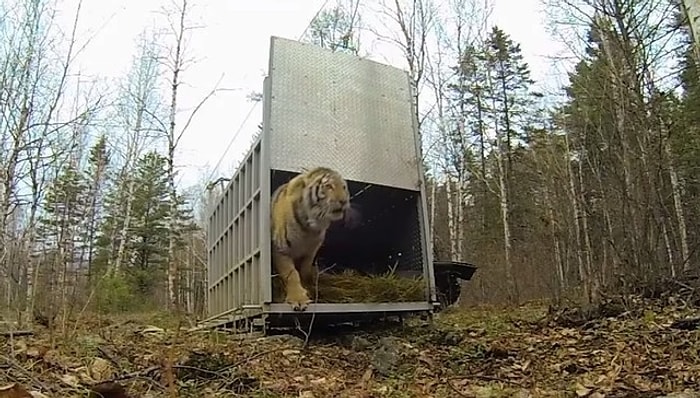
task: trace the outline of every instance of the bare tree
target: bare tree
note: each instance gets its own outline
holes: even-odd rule
[[[134,198],[135,182],[133,175],[137,161],[146,150],[154,146],[160,137],[160,127],[159,116],[163,111],[163,101],[159,91],[158,80],[162,76],[159,65],[160,49],[158,45],[158,35],[145,29],[139,36],[136,54],[131,68],[122,84],[120,97],[116,101],[114,111],[118,134],[109,141],[113,144],[112,151],[117,169],[114,179],[117,200],[113,203],[120,209],[113,214],[121,215],[112,226],[110,241],[113,248],[108,261],[107,274],[119,273],[125,260],[126,248],[129,241],[128,231],[131,225],[132,207]]]
[[[397,46],[402,52],[405,58],[411,80],[414,97],[414,106],[420,132],[424,118],[419,106],[419,99],[423,86],[424,76],[429,48],[429,41],[434,27],[436,15],[436,9],[432,0],[382,0],[377,6],[376,12],[387,19],[386,26],[388,33],[383,33],[378,28],[373,29],[373,33],[382,39]]]
[[[74,135],[70,131],[83,122],[86,115],[96,110],[97,102],[93,100],[70,113],[61,112],[71,78],[71,65],[76,54],[81,48],[75,38],[81,7],[79,1],[73,20],[72,28],[66,35],[58,30],[54,20],[54,8],[50,3],[42,0],[25,2],[8,2],[0,29],[4,39],[0,49],[0,140],[3,144],[0,150],[0,269],[8,275],[3,280],[14,284],[13,295],[20,305],[18,309],[32,309],[35,290],[33,286],[37,276],[35,239],[37,222],[45,186],[70,151],[75,148],[70,141],[61,138]],[[32,257],[32,261],[19,260]]]
[[[360,0],[339,0],[335,6],[327,10],[322,10],[314,18],[311,22],[309,27],[302,38],[303,40],[333,51],[347,52],[358,56],[360,52],[360,35],[362,27],[362,23],[360,9]]]
[[[177,115],[179,108],[179,90],[182,83],[182,75],[191,61],[187,56],[187,42],[188,36],[196,27],[187,21],[190,10],[190,4],[187,0],[173,1],[170,8],[166,8],[163,12],[167,19],[169,26],[169,32],[173,42],[169,52],[169,56],[164,59],[163,63],[170,73],[170,103],[168,109],[169,116],[167,124],[160,122],[167,137],[167,150],[170,202],[171,210],[170,221],[168,285],[168,294],[169,302],[174,308],[178,308],[179,303],[177,282],[178,278],[178,267],[174,257],[178,230],[178,198],[176,186],[175,156],[180,140],[187,130],[199,110],[206,102],[210,98],[219,91],[226,90],[218,87],[221,79],[216,83],[215,88],[208,93],[194,108],[189,114],[180,128],[177,122]]]

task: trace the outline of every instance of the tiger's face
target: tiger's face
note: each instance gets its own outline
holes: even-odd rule
[[[350,197],[347,183],[340,174],[333,172],[323,174],[316,184],[312,185],[311,190],[311,194],[320,212],[320,217],[332,221],[338,221],[344,218],[350,207]]]

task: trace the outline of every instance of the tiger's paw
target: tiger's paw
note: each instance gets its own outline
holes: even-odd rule
[[[290,291],[287,295],[285,301],[292,306],[292,310],[302,312],[306,310],[311,300],[309,299],[307,291],[302,287]]]

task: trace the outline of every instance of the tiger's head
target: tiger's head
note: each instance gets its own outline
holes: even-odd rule
[[[309,182],[307,189],[308,200],[313,218],[332,222],[344,219],[351,206],[350,201],[350,196],[347,183],[343,177],[337,171],[327,168],[319,167],[308,172]]]

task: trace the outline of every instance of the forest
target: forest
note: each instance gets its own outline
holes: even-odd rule
[[[463,284],[459,308],[516,308],[525,303],[546,302],[551,307],[573,302],[589,310],[610,302],[611,296],[663,296],[680,286],[694,293],[700,254],[700,52],[685,4],[679,0],[542,0],[551,37],[566,45],[567,54],[556,60],[567,73],[563,87],[552,90],[534,79],[518,39],[491,20],[495,0],[383,0],[376,2],[341,0],[326,2],[306,28],[301,40],[329,49],[375,59],[367,37],[379,38],[396,48],[411,79],[423,153],[434,258],[470,262],[480,267],[472,280]],[[6,0],[0,4],[0,141],[0,321],[25,329],[37,324],[75,340],[79,324],[105,318],[115,322],[126,314],[175,313],[201,320],[206,313],[207,217],[219,188],[212,180],[197,186],[178,185],[177,152],[200,108],[218,91],[214,88],[194,109],[182,110],[180,89],[187,82],[188,42],[195,31],[188,19],[194,0],[173,0],[160,10],[157,28],[145,27],[136,44],[131,68],[118,83],[101,86],[97,78],[76,79],[73,60],[81,50],[75,30],[59,30],[56,18],[61,2]],[[491,367],[476,370],[452,357],[453,330],[412,337],[441,347],[431,354],[410,351],[422,363],[451,360],[451,371],[478,372],[486,381],[498,377],[506,385],[527,388],[526,380],[552,372],[524,360],[500,369],[509,349],[484,342],[460,348],[462,357],[487,358]],[[398,394],[408,380],[382,385],[368,394],[374,376],[355,363],[355,376],[343,376],[323,346],[315,366],[327,394],[344,377],[361,384],[352,396],[427,396]],[[445,326],[467,317],[475,323],[458,331],[479,340],[493,331],[487,318],[526,324],[498,311],[446,314]],[[475,392],[472,385],[442,374],[442,382],[419,382],[422,394],[513,397]],[[173,378],[204,380],[205,365],[174,365],[178,358],[167,357],[161,388],[176,397]],[[626,382],[636,391],[668,392],[695,379],[687,361],[674,382]],[[260,376],[227,374],[226,391],[249,392],[262,386]],[[561,387],[581,396],[608,396],[589,379]],[[583,338],[587,331],[573,331],[574,323],[538,340]],[[297,380],[264,388],[291,393],[312,382]],[[65,377],[70,367],[58,359],[63,387],[84,385]],[[148,327],[136,332],[163,342],[164,329]],[[149,376],[147,369],[137,374],[101,378],[113,381]],[[298,365],[295,348],[284,351],[284,361]],[[219,376],[240,364],[234,360],[215,372]],[[0,368],[20,366],[2,354]],[[257,366],[265,351],[245,356]],[[25,360],[44,356],[24,347]],[[42,386],[41,382],[25,377],[25,385]],[[218,170],[217,175],[228,179],[233,170]],[[642,309],[645,326],[650,320],[649,308]],[[79,1],[73,27],[82,17]],[[260,92],[250,95],[250,102],[261,101]],[[659,357],[685,360],[666,352]],[[113,368],[120,361],[105,355]],[[514,380],[501,372],[519,373]],[[645,374],[637,367],[630,374]]]
[[[443,4],[421,1],[405,4],[396,1],[385,13],[398,33],[395,42],[405,56],[416,94],[417,116],[422,137],[435,258],[468,261],[480,266],[480,271],[463,291],[470,303],[518,304],[529,300],[574,298],[593,304],[608,292],[630,291],[694,273],[698,261],[697,196],[698,138],[698,54],[684,4],[676,1],[604,0],[550,2],[545,5],[552,36],[567,43],[568,53],[561,63],[570,65],[565,86],[553,93],[534,81],[517,38],[508,34],[508,27],[489,24],[492,4],[462,0]],[[366,29],[358,3],[351,2],[324,13],[312,23],[311,42],[336,50],[362,54],[360,36],[345,33]]]

